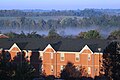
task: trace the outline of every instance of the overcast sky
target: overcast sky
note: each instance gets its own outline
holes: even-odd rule
[[[90,8],[102,9],[100,8],[107,9],[120,9],[120,0],[0,0],[0,9],[40,9],[49,10],[53,9],[60,10],[64,10],[69,9],[67,10],[73,9],[71,10]]]

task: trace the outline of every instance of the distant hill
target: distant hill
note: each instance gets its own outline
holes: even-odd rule
[[[3,17],[8,17],[6,16],[13,17],[17,17],[17,16],[21,17],[19,16],[24,17],[22,16],[27,17],[33,17],[33,16],[35,17],[38,16],[36,17],[41,16],[78,16],[85,17],[96,16],[105,15],[103,14],[112,15],[120,15],[120,9],[90,9],[78,10],[80,9],[76,10],[43,10],[39,9],[31,10],[33,9],[28,10],[30,9],[27,9],[23,10],[0,10],[0,16]]]
[[[66,32],[66,34],[72,35],[75,34],[75,35],[81,32],[87,31],[90,30],[96,30],[100,32],[106,36],[107,35],[111,32],[115,30],[119,30],[120,28],[120,9],[95,9],[73,10],[48,10],[34,9],[36,10],[29,9],[31,10],[27,9],[29,10],[0,10],[0,31],[3,33],[11,32],[15,32],[19,33],[22,31],[27,32],[31,33],[30,32],[34,31],[39,33],[42,31],[48,32],[48,31],[52,29],[56,29],[59,33]]]

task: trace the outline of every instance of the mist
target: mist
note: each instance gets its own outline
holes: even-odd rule
[[[117,30],[119,30],[120,28],[118,27],[105,27],[107,28],[103,27],[95,26],[91,26],[89,27],[82,27],[80,28],[76,27],[78,28],[74,27],[70,27],[58,29],[56,29],[57,33],[61,36],[76,36],[81,32],[86,32],[90,30],[97,30],[103,38],[109,37],[107,36],[110,35],[111,32]],[[23,31],[25,34],[32,33],[30,32],[35,32],[40,35],[44,35],[47,36],[49,32],[50,28],[49,30],[33,29],[10,29],[12,28],[8,29],[9,28],[5,29],[0,29],[1,33],[8,33],[13,32],[19,34]]]

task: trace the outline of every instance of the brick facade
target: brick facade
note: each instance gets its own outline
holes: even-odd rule
[[[40,64],[39,60],[37,63],[37,59],[42,59],[42,72],[43,70],[46,74],[47,75],[53,75],[57,77],[61,76],[60,75],[61,70],[62,70],[67,63],[68,62],[72,62],[77,68],[77,66],[81,66],[85,68],[86,71],[90,77],[99,76],[99,74],[101,63],[100,61],[102,61],[102,53],[98,52],[95,52],[93,53],[90,48],[86,45],[85,45],[81,51],[77,52],[61,51],[55,51],[49,43],[48,45],[43,51],[39,51],[33,52],[31,50],[25,51],[27,50],[24,50],[28,59],[34,66],[38,71],[36,74],[36,76],[38,72],[39,74],[39,62]],[[21,52],[20,48],[14,43],[12,47],[7,51],[9,51],[11,55],[11,59],[14,59],[15,55],[16,57],[17,52]]]

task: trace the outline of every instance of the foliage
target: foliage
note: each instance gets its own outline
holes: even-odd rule
[[[88,31],[85,35],[84,38],[91,39],[96,39],[100,38],[100,35],[98,31],[94,30],[92,30]]]
[[[34,75],[33,74],[35,70],[27,60],[25,57],[25,55],[22,51],[22,53],[18,53],[18,55],[14,58],[15,59],[11,61],[10,58],[11,60],[10,55],[10,53],[3,50],[0,54],[0,80],[32,80],[32,79]]]
[[[116,31],[111,32],[109,36],[108,35],[108,39],[120,39],[120,30],[114,30]]]
[[[2,17],[0,20],[0,28],[3,30],[7,29],[14,30],[12,29],[17,30],[22,30],[20,31],[29,30],[49,30],[53,28],[55,29],[59,29],[70,28],[68,27],[72,28],[74,27],[79,28],[83,27],[86,28],[96,26],[100,28],[100,29],[109,28],[119,28],[120,24],[120,16],[118,15],[114,15],[100,14],[100,12],[96,12],[98,13],[96,14],[95,15],[96,11],[92,10],[85,10],[80,12],[81,16],[78,16],[70,15],[71,16],[73,17],[68,17],[70,16],[68,15],[72,13],[70,12],[73,12],[74,15],[74,11],[72,11],[64,12],[67,13],[66,17],[63,16],[62,18],[54,19],[49,19],[47,20],[39,18],[41,19],[33,19],[37,17],[33,16],[27,17],[27,14],[31,15],[38,14],[33,12],[29,14],[29,13],[30,12],[26,13],[26,16],[14,17],[14,19],[12,19],[12,14],[12,10],[10,14],[7,15],[4,15],[8,13],[10,12],[8,11],[1,11],[1,12],[3,15],[1,15]],[[48,16],[50,14],[51,16],[51,12],[49,12],[45,15],[46,14],[42,14],[45,16]],[[53,12],[52,15],[53,16],[57,15]],[[7,17],[8,15],[10,16],[11,18],[5,18]],[[56,11],[57,14],[62,13]],[[24,12],[20,14],[20,15],[24,15]],[[76,11],[75,14],[78,14]],[[40,15],[43,13],[39,13]],[[56,16],[61,16],[59,15],[58,15]],[[4,12],[4,14],[2,13]],[[92,14],[93,12],[94,14]],[[14,11],[13,12],[14,14]],[[17,16],[17,13],[16,14]]]
[[[105,76],[109,77],[111,79],[115,80],[119,80],[120,78],[120,67],[119,69],[120,63],[120,42],[118,41],[117,43],[116,41],[111,43],[108,45],[108,48],[107,46],[105,50],[104,51],[105,54],[103,56],[103,66],[105,74]]]
[[[60,72],[62,73],[60,74],[62,79],[76,78],[81,78],[84,71],[84,70],[81,66],[80,69],[77,69],[75,65],[73,63],[69,62],[68,62],[64,69]]]
[[[60,36],[55,29],[51,29],[48,34],[48,38],[59,38]]]
[[[10,37],[8,38],[15,38],[19,36],[20,35],[14,32],[11,32],[4,34]]]
[[[77,37],[80,38],[85,38],[85,36],[87,32],[80,32]]]
[[[29,62],[28,63],[26,56],[25,58],[25,53],[24,52],[20,52],[18,53],[17,54],[17,55],[12,62],[14,69],[14,73],[15,73],[13,77],[14,80],[31,80],[34,75],[33,74],[35,70]]]
[[[36,33],[38,32],[33,32],[25,34],[22,30],[20,34],[19,34],[12,32],[4,34],[8,36],[11,38],[41,38],[42,36],[38,34]]]
[[[10,53],[9,52],[5,52],[3,49],[0,54],[0,80],[11,80],[12,77],[14,73],[12,67],[10,60]]]

